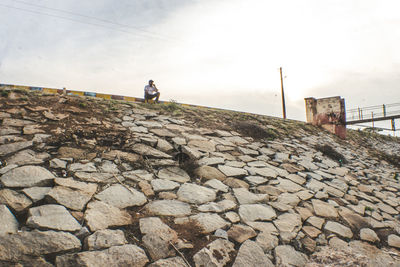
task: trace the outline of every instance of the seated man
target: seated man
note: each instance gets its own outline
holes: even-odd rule
[[[155,85],[153,80],[149,80],[149,84],[145,86],[144,91],[145,93],[144,98],[144,102],[147,103],[148,101],[149,100],[155,98],[155,102],[158,103],[160,95],[160,93]]]

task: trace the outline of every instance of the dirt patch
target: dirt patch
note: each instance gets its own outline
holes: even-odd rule
[[[346,164],[347,162],[346,158],[341,154],[335,150],[335,149],[328,145],[316,145],[315,148],[318,151],[322,152],[323,154],[331,159],[336,161],[340,163],[341,164]]]
[[[245,136],[248,136],[258,140],[262,139],[273,140],[277,138],[277,134],[271,129],[266,129],[255,123],[249,122],[238,122],[233,125],[234,130]]]

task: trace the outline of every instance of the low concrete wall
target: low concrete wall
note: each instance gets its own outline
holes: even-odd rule
[[[318,99],[312,98],[305,98],[306,110],[306,114],[307,122],[315,125],[320,126],[344,139],[346,138],[346,123],[345,104],[345,100],[338,96],[335,97],[331,97]]]

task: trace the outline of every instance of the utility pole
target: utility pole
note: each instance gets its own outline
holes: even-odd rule
[[[282,103],[283,115],[283,119],[286,119],[286,111],[285,100],[284,91],[283,82],[282,67],[280,67],[280,73],[281,83],[281,87]]]

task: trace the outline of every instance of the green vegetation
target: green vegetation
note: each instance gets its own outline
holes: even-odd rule
[[[369,211],[373,212],[374,210],[374,208],[367,206],[365,207],[365,211]]]
[[[9,96],[10,92],[9,90],[2,90],[0,91],[1,97],[6,97],[7,98]]]

